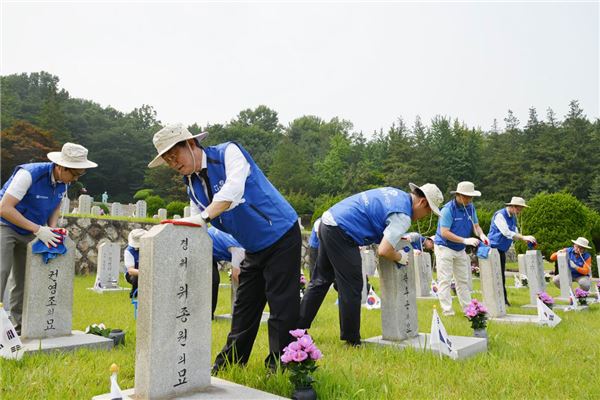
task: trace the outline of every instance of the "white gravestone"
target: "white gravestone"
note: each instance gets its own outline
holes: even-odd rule
[[[507,314],[503,290],[503,285],[501,268],[500,263],[500,256],[497,249],[491,249],[487,259],[479,258],[480,273],[483,302],[487,308],[490,319],[498,322],[521,323],[537,323],[538,319],[537,315]]]
[[[572,280],[570,270],[568,263],[568,257],[566,252],[559,252],[557,257],[558,269],[559,273],[560,295],[557,299],[565,301],[569,299],[571,284],[572,286]]]
[[[418,298],[436,299],[431,294],[432,268],[431,253],[423,251],[418,254],[415,252],[414,261],[415,277],[417,293]]]
[[[167,219],[167,210],[163,208],[159,208],[161,209],[158,209],[158,219],[162,220]]]
[[[190,206],[186,206],[185,208],[184,206],[184,217],[190,217],[191,215],[191,211]]]
[[[123,216],[123,211],[122,206],[121,204],[117,202],[113,202],[111,206],[111,216]]]
[[[211,300],[212,242],[205,229],[164,224],[155,226],[141,239],[140,256],[139,298],[137,327],[135,374],[135,388],[124,391],[124,399],[144,399],[183,398],[189,399],[280,398],[219,379],[210,377],[211,359]],[[111,399],[110,395],[102,395],[94,399]]]
[[[537,297],[538,293],[545,291],[546,285],[544,274],[543,256],[540,250],[528,250],[525,255],[526,274],[527,276],[528,286],[530,290],[530,303],[523,307],[530,308],[537,308]]]
[[[138,218],[146,218],[147,214],[147,204],[144,200],[140,200],[136,202],[135,209],[135,216]]]
[[[181,219],[181,215],[177,214],[174,214],[173,217],[173,219]]]
[[[98,247],[98,260],[96,280],[93,288],[90,288],[98,292],[121,290],[128,290],[118,286],[118,282],[120,270],[120,265],[121,249],[119,243],[102,242]]]
[[[101,215],[101,208],[98,206],[92,206],[91,209],[91,214],[95,216],[97,216]]]
[[[78,211],[80,215],[87,215],[91,213],[92,198],[88,195],[80,195],[79,198]]]
[[[70,199],[66,196],[62,198],[60,210],[61,215],[68,214],[70,209]]]
[[[87,335],[82,332],[72,330],[73,289],[75,266],[75,244],[70,238],[66,237],[64,243],[68,252],[44,263],[41,254],[32,254],[32,241],[28,246],[25,275],[24,301],[22,329],[23,348],[27,351],[71,350],[80,347],[112,348],[113,340],[95,335]]]
[[[429,346],[429,334],[418,332],[418,327],[414,262],[414,256],[412,246],[410,248],[408,265],[403,266],[382,257],[379,258],[379,271],[381,290],[381,305],[382,336],[366,339],[364,342],[381,345],[389,345],[401,348],[409,347],[420,350],[436,351]],[[454,360],[468,357],[477,353],[487,351],[487,340],[479,338],[456,336],[449,336],[455,351],[451,356]],[[399,248],[411,245],[407,242],[401,242]]]
[[[524,254],[519,254],[517,258],[518,258],[518,270],[520,275],[527,276],[526,266],[526,262],[525,259],[526,255]]]

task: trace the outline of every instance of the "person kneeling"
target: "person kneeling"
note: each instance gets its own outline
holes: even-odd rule
[[[591,254],[584,249],[591,249],[589,242],[586,238],[580,237],[575,240],[571,240],[574,244],[573,246],[559,250],[551,255],[550,260],[556,261],[559,253],[566,253],[567,257],[567,261],[572,281],[577,282],[582,290],[589,291],[591,286],[590,272],[591,270]],[[554,284],[560,289],[560,279],[559,275],[555,275],[553,279]]]

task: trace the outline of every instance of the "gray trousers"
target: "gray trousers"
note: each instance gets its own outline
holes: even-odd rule
[[[0,299],[4,299],[5,294],[7,287],[8,278],[12,271],[12,287],[9,294],[10,308],[10,313],[16,325],[15,328],[20,331],[22,316],[25,275],[25,269],[27,246],[29,242],[35,238],[34,234],[25,235],[21,235],[14,231],[11,227],[4,225],[0,225]]]
[[[577,282],[582,290],[589,291],[591,287],[591,281],[589,277],[587,276],[579,276],[581,277],[573,278],[573,281]],[[553,279],[554,284],[559,288],[560,288],[560,279],[559,275],[555,275]]]

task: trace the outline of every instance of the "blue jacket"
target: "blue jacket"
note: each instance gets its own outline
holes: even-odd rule
[[[513,241],[513,240],[506,237],[502,234],[494,222],[497,214],[502,214],[507,223],[509,230],[514,231],[516,230],[517,222],[516,216],[510,216],[507,209],[503,207],[503,209],[496,211],[493,216],[488,237],[489,238],[491,247],[499,250],[505,252],[509,249]]]
[[[227,248],[233,247],[237,247],[242,248],[242,246],[230,235],[215,228],[212,226],[208,228],[208,233],[211,238],[213,242],[213,261],[231,261],[232,257],[231,253]]]
[[[139,269],[139,249],[137,249],[133,247],[128,245],[125,250],[125,251],[130,253],[133,257],[135,262],[134,268],[137,269]]]
[[[32,177],[32,184],[28,191],[15,208],[26,218],[30,221],[42,226],[47,224],[49,219],[61,202],[62,198],[68,187],[65,183],[57,182],[53,184],[51,176],[55,164],[50,162],[38,163],[25,164],[17,166],[8,181],[5,183],[0,191],[0,200],[3,197],[6,190],[12,181],[17,171],[22,168],[30,173]],[[30,235],[32,232],[19,227],[1,217],[1,222],[9,226],[20,235]]]
[[[568,247],[566,250],[567,255],[567,259],[572,278],[578,278],[584,276],[588,276],[583,274],[582,274],[577,271],[576,267],[583,267],[586,261],[591,257],[588,252],[584,252],[582,256],[577,255],[573,247]]]
[[[412,218],[412,198],[409,194],[398,189],[390,187],[383,187],[362,192],[349,197],[341,201],[329,209],[337,224],[343,231],[353,239],[358,246],[363,246],[381,242],[386,225],[386,220],[391,213],[403,213]]]
[[[217,194],[227,179],[224,160],[226,146],[232,143],[239,147],[250,166],[250,173],[246,180],[244,192],[244,202],[238,205],[234,209],[224,212],[218,217],[212,220],[211,224],[221,231],[231,234],[248,252],[253,253],[260,251],[272,245],[284,235],[297,221],[297,214],[285,199],[270,182],[245,149],[240,145],[234,142],[227,142],[215,146],[211,146],[204,149],[207,159],[207,165],[208,175],[213,194]],[[184,181],[188,187],[188,196],[202,211],[203,207],[199,203],[207,206],[210,202],[205,195],[201,179],[194,173],[190,178],[192,189],[186,176]]]
[[[443,208],[449,207],[452,218],[452,223],[450,229],[451,232],[461,237],[466,238],[470,237],[473,229],[473,224],[476,218],[474,203],[470,203],[464,207],[458,204],[455,199],[454,199],[445,204]],[[466,246],[463,244],[449,241],[442,237],[441,232],[441,219],[438,221],[438,225],[434,241],[435,244],[444,246],[456,251],[464,250]]]

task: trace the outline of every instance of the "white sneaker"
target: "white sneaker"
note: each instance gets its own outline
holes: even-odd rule
[[[452,310],[448,310],[450,311],[443,311],[443,315],[446,316],[454,316],[455,314],[456,313]]]

